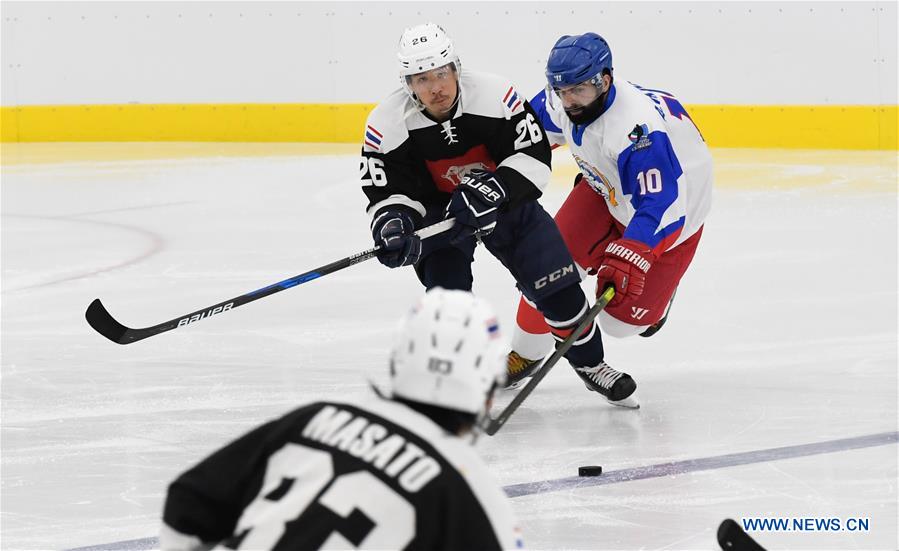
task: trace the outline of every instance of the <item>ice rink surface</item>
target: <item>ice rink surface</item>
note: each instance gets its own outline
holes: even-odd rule
[[[421,291],[411,269],[388,270],[373,260],[190,326],[122,347],[93,332],[82,317],[89,302],[99,296],[117,319],[132,327],[152,325],[270,284],[370,247],[365,201],[356,181],[358,147],[269,144],[3,144],[2,187],[2,549],[152,548],[166,486],[178,473],[241,433],[302,403],[327,397],[349,399],[369,393],[368,380],[386,381],[386,356],[394,323]],[[869,519],[869,531],[751,532],[768,549],[897,549],[897,155],[893,152],[715,150],[716,192],[711,217],[665,328],[651,339],[606,340],[607,362],[636,378],[642,410],[617,410],[587,391],[565,363],[558,365],[501,432],[476,444],[512,497],[527,547],[542,549],[716,549],[715,530],[721,519],[763,517]],[[492,301],[509,330],[518,298],[511,278],[486,251],[478,250],[475,291]],[[566,149],[555,154],[553,183],[541,203],[553,213],[564,198],[575,169]],[[602,464],[606,474],[585,484],[576,479],[578,465]]]

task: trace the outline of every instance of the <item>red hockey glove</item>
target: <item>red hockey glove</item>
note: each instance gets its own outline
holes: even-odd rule
[[[606,249],[600,266],[597,272],[597,285],[596,292],[598,297],[610,283],[615,287],[616,293],[609,306],[615,306],[632,300],[640,296],[644,291],[646,273],[648,272],[655,257],[648,245],[638,241],[629,239],[619,239],[609,243]]]

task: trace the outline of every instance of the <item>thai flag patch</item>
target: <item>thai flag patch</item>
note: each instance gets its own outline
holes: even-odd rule
[[[514,88],[510,87],[504,97],[503,101],[506,105],[513,113],[521,106],[522,102]]]
[[[374,150],[379,151],[383,137],[383,135],[373,127],[367,124],[366,129],[364,143],[365,145]]]

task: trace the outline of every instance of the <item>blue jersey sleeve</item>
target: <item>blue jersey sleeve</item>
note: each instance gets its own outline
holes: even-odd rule
[[[661,131],[648,132],[645,125],[637,125],[631,135],[632,145],[628,146],[618,157],[618,168],[623,194],[630,197],[630,201],[636,212],[625,230],[623,237],[645,243],[659,255],[675,242],[684,226],[685,217],[677,201],[679,196],[679,181],[683,172],[667,134]]]

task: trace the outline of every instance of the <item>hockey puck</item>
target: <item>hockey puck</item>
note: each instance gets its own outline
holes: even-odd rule
[[[588,476],[598,476],[602,474],[602,466],[594,465],[584,466],[579,467],[578,471],[578,475],[582,477]]]

